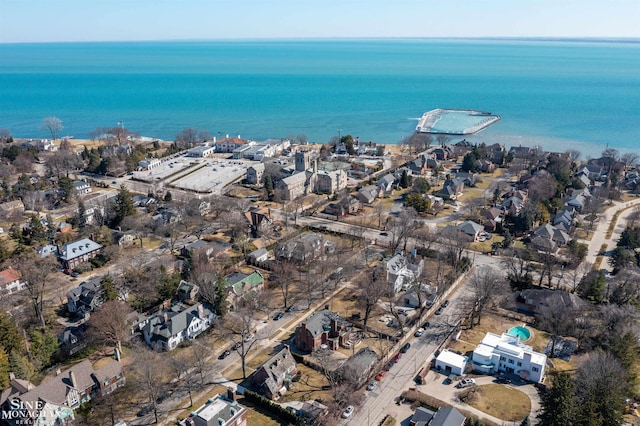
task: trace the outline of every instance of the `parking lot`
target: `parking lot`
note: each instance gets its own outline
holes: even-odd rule
[[[246,175],[247,168],[256,162],[244,160],[229,159],[220,157],[202,158],[189,157],[182,155],[162,159],[160,164],[150,170],[130,172],[130,175],[137,179],[143,180],[150,183],[159,183],[170,184],[178,188],[200,192],[221,193],[223,188],[230,183]]]

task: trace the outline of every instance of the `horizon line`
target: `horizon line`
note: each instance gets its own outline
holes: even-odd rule
[[[300,41],[304,42],[323,41],[374,41],[395,40],[399,41],[406,40],[453,40],[518,41],[559,42],[565,42],[618,43],[640,43],[640,37],[603,37],[599,36],[587,37],[563,36],[558,37],[544,36],[449,36],[442,37],[432,36],[421,37],[417,36],[368,36],[358,37],[266,37],[262,38],[250,37],[226,38],[191,38],[157,39],[107,40],[68,40],[46,41],[22,41],[4,42],[0,41],[0,45],[37,44],[71,44],[94,43],[150,43],[167,42],[171,43],[184,42],[281,42]]]

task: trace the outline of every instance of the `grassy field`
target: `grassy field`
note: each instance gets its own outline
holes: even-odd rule
[[[319,398],[325,401],[332,400],[332,390],[323,390],[322,387],[330,385],[329,383],[324,375],[319,372],[308,367],[302,364],[298,364],[298,368],[301,374],[300,381],[293,383],[294,387],[288,391],[280,398],[279,402],[302,401],[309,401]]]
[[[512,387],[495,384],[490,384],[477,387],[476,398],[467,403],[473,407],[485,413],[503,420],[517,422],[521,421],[530,414],[531,408],[531,402],[528,396],[524,393]]]

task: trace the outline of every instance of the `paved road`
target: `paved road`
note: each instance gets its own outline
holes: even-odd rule
[[[614,201],[613,206],[606,210],[602,218],[598,223],[591,239],[588,243],[589,247],[586,261],[592,264],[594,263],[602,245],[607,244],[607,256],[610,256],[610,251],[614,249],[616,244],[620,237],[621,232],[625,229],[628,218],[632,214],[635,209],[634,207],[640,206],[640,198],[627,202],[620,202]],[[629,209],[621,213],[618,218],[612,234],[610,238],[606,238],[609,226],[615,214],[624,209]],[[602,261],[600,268],[610,271],[613,269],[609,264],[608,257]]]
[[[366,392],[366,398],[365,402],[352,417],[342,423],[346,425],[355,426],[364,425],[377,425],[387,413],[393,415],[399,411],[394,403],[395,399],[406,389],[417,386],[414,381],[417,374],[431,359],[434,353],[454,329],[462,314],[460,309],[462,305],[461,301],[468,289],[467,282],[463,282],[448,298],[450,303],[441,316],[433,315],[429,320],[431,325],[420,338],[412,338],[410,348],[391,369],[383,379],[375,390],[371,392]],[[405,419],[395,419],[401,422]]]

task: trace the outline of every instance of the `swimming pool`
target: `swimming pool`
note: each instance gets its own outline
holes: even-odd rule
[[[531,338],[531,334],[530,330],[523,326],[516,326],[509,329],[508,334],[511,336],[515,337],[519,337],[522,342],[529,340]]]

